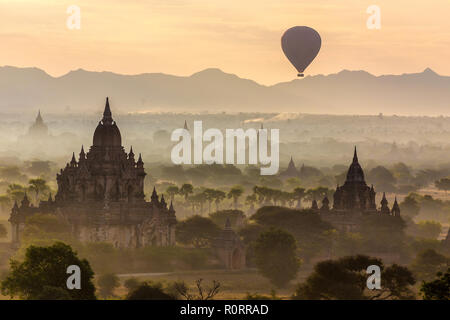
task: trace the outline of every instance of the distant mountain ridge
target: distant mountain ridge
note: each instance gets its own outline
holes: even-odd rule
[[[365,71],[354,71],[344,70],[336,74],[311,76],[269,86],[262,85],[252,80],[241,78],[214,68],[206,69],[186,77],[157,73],[145,73],[137,75],[123,75],[110,72],[92,72],[79,69],[58,77],[52,77],[39,68],[21,68],[5,66],[0,68],[0,112],[25,112],[42,109],[48,112],[84,112],[100,110],[105,96],[110,96],[113,106],[120,106],[118,112],[163,111],[170,112],[196,112],[206,110],[210,112],[239,112],[243,111],[276,112],[289,112],[341,114],[375,114],[450,115],[450,77],[439,75],[429,68],[420,73],[375,76]]]

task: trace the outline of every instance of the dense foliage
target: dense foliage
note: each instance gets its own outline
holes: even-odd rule
[[[2,294],[11,296],[12,297],[17,296],[23,299],[41,299],[44,293],[50,296],[63,290],[69,295],[71,299],[95,299],[95,287],[92,281],[94,274],[87,260],[83,259],[79,259],[77,253],[73,251],[71,247],[60,242],[48,247],[41,247],[31,246],[26,250],[25,259],[21,262],[14,260],[11,261],[11,270],[8,276],[2,281],[1,286]],[[77,290],[68,290],[66,283],[68,277],[67,268],[71,265],[79,266],[81,273],[81,289]]]
[[[272,229],[261,234],[255,242],[255,258],[257,267],[261,274],[268,278],[272,283],[278,287],[284,287],[290,280],[294,279],[299,269],[300,263],[296,253],[297,247],[295,238],[287,232],[279,229]]]
[[[296,299],[308,299],[317,300],[326,299],[353,300],[376,299],[412,299],[414,296],[411,286],[415,284],[415,280],[411,272],[407,268],[394,264],[385,268],[380,259],[361,255],[344,257],[337,260],[328,260],[320,262],[315,265],[314,270],[308,277],[305,282],[298,285],[293,298]],[[382,271],[381,274],[381,289],[375,290],[369,290],[366,283],[367,279],[366,268],[371,265],[378,265]]]

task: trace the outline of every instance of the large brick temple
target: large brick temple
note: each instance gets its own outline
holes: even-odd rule
[[[49,213],[57,215],[69,223],[74,236],[82,242],[107,242],[121,248],[135,248],[148,245],[161,246],[175,245],[175,233],[176,215],[171,202],[169,207],[162,195],[160,200],[154,188],[150,202],[145,200],[144,187],[144,179],[146,175],[143,159],[140,154],[136,162],[132,147],[127,154],[122,144],[121,134],[116,122],[113,120],[109,102],[107,97],[102,119],[95,130],[93,138],[93,144],[86,154],[82,146],[77,160],[74,153],[70,162],[57,175],[58,190],[54,200],[50,197],[47,201],[41,201],[38,207],[31,205],[26,195],[20,204],[15,203],[9,220],[12,226],[12,240],[14,245],[18,245],[28,217],[38,213]]]

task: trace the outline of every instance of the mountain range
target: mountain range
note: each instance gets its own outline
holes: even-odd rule
[[[0,112],[34,112],[39,109],[49,112],[96,112],[102,109],[105,97],[109,95],[113,107],[120,109],[116,111],[120,113],[153,111],[176,112],[194,112],[205,111],[212,112],[294,112],[324,114],[376,114],[380,113],[403,115],[450,115],[450,77],[440,75],[428,68],[420,73],[376,76],[364,71],[352,71],[344,70],[335,74],[307,76],[303,78],[268,86],[212,68],[185,77],[158,73],[147,73],[136,75],[123,75],[110,72],[93,72],[79,69],[58,77],[52,77],[39,68],[21,68],[5,66],[0,68]]]

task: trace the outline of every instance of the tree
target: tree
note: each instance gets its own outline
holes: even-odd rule
[[[177,186],[171,185],[173,186],[169,186],[166,190],[166,194],[167,193],[171,201],[173,201],[175,196],[175,195],[179,194],[180,190]]]
[[[175,297],[164,292],[161,283],[144,282],[127,295],[126,299],[129,300],[175,300]]]
[[[316,187],[318,188],[308,189],[306,192],[306,199],[310,201],[317,200],[322,200],[325,196],[329,197],[332,193],[332,190],[325,187]]]
[[[442,229],[442,225],[438,222],[434,221],[420,221],[417,225],[417,232],[416,234],[418,237],[430,239],[437,239],[440,234]]]
[[[228,193],[227,197],[230,199],[233,198],[234,208],[236,211],[238,206],[238,201],[240,197],[244,192],[244,190],[242,186],[237,185],[237,186],[232,187]]]
[[[196,284],[197,294],[192,294],[184,282],[175,282],[175,288],[179,295],[183,297],[187,300],[211,300],[219,293],[221,285],[219,281],[213,280],[212,287],[208,288],[204,288],[202,284],[203,279],[197,279]]]
[[[367,174],[367,179],[370,183],[374,184],[377,189],[379,189],[383,190],[387,192],[395,192],[395,187],[393,186],[397,183],[396,179],[392,173],[386,168],[382,166],[377,166],[369,171]]]
[[[5,238],[7,235],[7,230],[5,226],[3,225],[5,224],[0,224],[0,238]]]
[[[373,300],[377,299],[384,300],[390,299],[409,300],[414,299],[415,295],[411,288],[416,282],[416,281],[411,271],[406,267],[393,264],[383,270],[381,280],[381,289],[379,293],[374,294],[370,295],[370,299]]]
[[[450,300],[450,268],[448,268],[444,275],[442,272],[437,273],[437,279],[429,282],[423,282],[420,291],[422,295],[424,300]]]
[[[447,265],[450,261],[448,258],[432,249],[428,249],[421,252],[417,255],[411,266],[412,270],[418,279],[430,281],[434,277],[437,272],[445,271]]]
[[[124,285],[127,289],[129,293],[134,290],[140,285],[140,281],[135,278],[130,278],[126,280],[125,279]]]
[[[48,286],[44,286],[41,292],[36,299],[39,300],[72,300],[72,298],[70,294],[64,289],[60,287]]]
[[[254,193],[252,194],[247,196],[245,202],[250,208],[250,214],[252,214],[253,213],[255,209],[255,205],[257,201],[256,193],[255,195]]]
[[[210,218],[203,217],[196,215],[191,217],[190,217],[185,220],[180,222],[176,225],[177,241],[183,244],[187,245],[191,245],[197,248],[201,248],[208,247],[211,243],[214,238],[218,236],[218,235],[221,230],[221,228],[214,223]]]
[[[281,206],[286,206],[287,201],[288,202],[290,207],[292,206],[292,194],[288,192],[282,191],[281,192],[279,199],[281,203]]]
[[[299,256],[305,261],[310,260],[313,256],[318,254],[326,245],[328,241],[324,235],[324,231],[334,228],[330,224],[322,220],[320,215],[313,211],[308,209],[301,210],[285,208],[285,207],[265,206],[258,209],[256,213],[251,216],[251,222],[255,222],[269,230],[270,227],[278,228],[286,231],[293,235],[297,241],[299,248]]]
[[[297,204],[296,208],[299,209],[301,208],[301,202],[302,200],[305,196],[305,189],[303,188],[298,187],[294,189],[293,194],[296,200],[297,200]]]
[[[295,299],[312,299],[316,300],[321,299],[335,299],[356,300],[369,299],[373,300],[380,299],[409,299],[413,297],[411,287],[415,282],[413,275],[407,268],[393,264],[385,269],[381,259],[360,255],[343,257],[336,260],[328,260],[322,261],[316,264],[313,271],[304,283],[298,285],[293,297]],[[371,265],[378,265],[382,271],[381,276],[381,289],[375,290],[369,290],[366,283],[367,279],[366,268]]]
[[[221,227],[224,227],[226,223],[227,219],[229,219],[230,223],[233,228],[236,227],[240,227],[245,219],[245,217],[244,213],[240,210],[224,210],[220,211],[217,211],[209,215],[210,219],[217,225]]]
[[[387,215],[366,215],[361,218],[361,225],[360,232],[363,237],[363,241],[364,245],[363,250],[366,252],[386,252],[402,254],[406,249],[406,244],[407,238],[405,234],[405,229],[406,225],[404,220],[400,217],[394,217]]]
[[[214,200],[216,207],[216,211],[219,211],[219,206],[222,201],[226,198],[226,193],[220,190],[215,190],[214,194],[213,195]]]
[[[96,299],[95,294],[95,287],[92,281],[94,274],[87,260],[78,258],[77,253],[73,251],[71,247],[61,242],[56,242],[54,245],[46,247],[31,246],[27,248],[24,261],[20,262],[15,260],[11,260],[10,265],[11,270],[9,274],[1,283],[1,290],[3,295],[8,295],[12,297],[17,296],[23,299],[40,299],[44,286],[59,288],[67,292],[71,299],[78,300],[83,300]],[[77,290],[69,290],[66,283],[69,276],[66,272],[69,265],[77,265],[81,271],[81,289]]]
[[[448,190],[450,190],[450,179],[448,178],[442,178],[442,179],[435,181],[435,185],[439,190],[443,190],[447,193]]]
[[[50,188],[45,180],[41,178],[36,178],[38,179],[30,179],[29,182],[29,190],[33,191],[35,195],[35,202],[38,203],[41,195],[47,193],[50,189]]]
[[[18,201],[19,202],[23,200],[26,190],[27,189],[23,186],[18,184],[10,184],[8,187],[6,192],[7,192],[8,197],[14,201]]]
[[[255,258],[256,264],[261,274],[269,279],[276,287],[283,287],[291,280],[296,277],[300,264],[299,260],[296,255],[297,246],[295,238],[289,233],[280,229],[271,229],[271,230],[261,233],[255,243]]]
[[[413,193],[411,193],[406,197],[404,198],[403,202],[400,203],[400,207],[402,214],[408,216],[412,218],[418,215],[420,210],[420,206],[419,203],[416,198],[417,198],[417,194]]]
[[[189,200],[194,206],[196,205],[200,207],[200,215],[203,215],[203,210],[205,202],[209,199],[207,199],[207,194],[206,194],[203,192],[199,193],[198,193],[190,197]]]
[[[300,186],[301,184],[301,182],[299,178],[295,177],[291,177],[286,180],[286,184],[289,189],[290,190],[291,190]]]
[[[184,196],[186,202],[188,199],[189,195],[193,193],[193,188],[192,184],[186,184],[188,183],[184,184],[183,184],[179,191],[180,194]]]
[[[116,274],[109,273],[108,274],[104,274],[99,277],[97,283],[98,283],[99,291],[100,296],[106,299],[107,298],[113,296],[114,296],[114,289],[118,287],[119,287],[120,283],[119,279]]]
[[[208,203],[208,212],[210,215],[211,211],[211,205],[215,198],[216,190],[210,188],[206,188],[202,193],[203,193],[205,199]]]
[[[279,201],[283,199],[283,192],[281,190],[275,189],[271,189],[271,197],[275,206],[277,206],[278,202]]]

